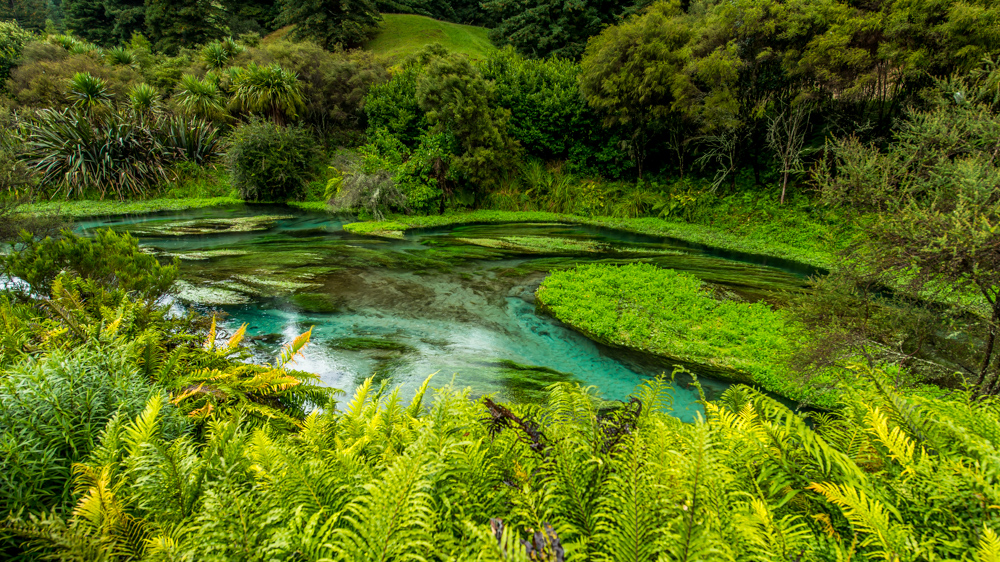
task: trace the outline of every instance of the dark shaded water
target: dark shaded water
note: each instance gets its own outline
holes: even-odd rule
[[[320,374],[325,384],[350,392],[369,375],[398,386],[410,394],[435,371],[434,386],[453,384],[515,400],[535,400],[546,385],[562,379],[595,386],[606,399],[623,399],[644,381],[670,367],[600,346],[535,310],[533,293],[548,271],[586,262],[622,263],[637,260],[690,272],[737,298],[780,300],[783,293],[801,289],[810,270],[789,262],[767,262],[766,258],[721,252],[673,240],[576,225],[550,224],[475,225],[410,232],[401,240],[356,236],[342,231],[343,219],[284,207],[244,206],[174,213],[90,220],[77,224],[85,232],[103,226],[134,233],[148,249],[166,257],[178,256],[183,264],[178,302],[226,311],[229,330],[247,322],[261,358],[272,354],[298,334],[313,327],[313,339],[296,367]],[[695,391],[684,381],[676,382],[675,414],[690,421],[700,409]],[[710,398],[725,389],[727,384],[703,378],[703,385]]]

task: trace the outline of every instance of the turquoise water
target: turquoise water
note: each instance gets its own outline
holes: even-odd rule
[[[607,399],[623,399],[645,380],[671,370],[671,365],[604,347],[535,310],[533,293],[549,270],[585,262],[621,263],[640,260],[693,273],[736,298],[779,301],[787,292],[800,290],[810,270],[794,264],[752,256],[727,254],[673,240],[573,225],[541,224],[476,225],[411,232],[401,241],[351,235],[340,229],[349,219],[281,207],[245,206],[232,208],[90,220],[77,225],[83,231],[106,226],[136,234],[143,246],[165,258],[180,257],[182,276],[177,303],[227,314],[222,324],[229,332],[245,322],[254,341],[255,359],[266,360],[298,334],[313,328],[313,338],[295,367],[319,374],[324,384],[350,392],[369,375],[411,394],[429,374],[436,373],[431,386],[454,385],[471,388],[474,395],[490,393],[509,400],[536,400],[544,386],[561,379],[594,386]],[[677,416],[690,421],[701,410],[688,376],[680,376],[675,383],[674,409]],[[703,376],[699,378],[709,399],[721,393],[728,385]]]

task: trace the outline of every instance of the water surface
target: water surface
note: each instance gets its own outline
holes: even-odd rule
[[[149,251],[181,260],[180,300],[198,308],[224,311],[226,329],[248,323],[257,359],[263,360],[300,333],[313,328],[312,342],[296,362],[297,368],[319,374],[324,384],[350,392],[369,375],[411,394],[433,372],[432,386],[455,385],[510,400],[538,400],[545,386],[564,379],[593,386],[607,399],[623,399],[645,380],[671,370],[670,365],[601,346],[535,309],[534,292],[549,270],[590,262],[624,263],[638,260],[693,273],[730,298],[777,301],[790,291],[800,290],[811,270],[796,264],[751,255],[727,253],[675,240],[578,225],[536,224],[471,225],[409,232],[400,240],[351,235],[340,228],[352,218],[271,206],[242,206],[96,219],[77,224],[85,232],[102,226],[132,232]],[[675,381],[674,412],[689,421],[701,410],[688,376]],[[701,370],[701,382],[710,399],[728,386],[705,376],[710,371]]]

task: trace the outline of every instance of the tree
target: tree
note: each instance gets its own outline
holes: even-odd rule
[[[1000,376],[990,376],[1000,319],[1000,168],[996,159],[1000,146],[1000,119],[989,105],[971,94],[978,88],[965,81],[938,84],[940,97],[932,109],[910,112],[886,154],[851,137],[834,143],[835,172],[828,169],[815,176],[826,202],[879,213],[877,219],[858,221],[867,238],[849,249],[845,259],[868,272],[884,272],[884,284],[907,289],[918,295],[937,294],[941,301],[957,303],[972,301],[971,311],[984,310],[985,330],[982,357],[975,383],[982,394],[996,394]]]
[[[289,119],[294,119],[305,106],[300,83],[296,74],[286,70],[276,63],[261,67],[252,61],[248,66],[237,73],[233,85],[233,101],[245,110],[265,114],[276,124],[282,125]]]
[[[432,132],[453,134],[461,146],[462,154],[453,160],[453,166],[470,180],[472,185],[482,188],[491,186],[504,168],[511,166],[520,147],[507,133],[507,125],[510,115],[509,111],[494,106],[495,89],[463,55],[452,54],[434,59],[417,81],[416,96],[420,109],[424,111]]]
[[[27,30],[39,32],[45,29],[47,6],[46,0],[7,0],[0,3],[0,21],[11,20],[21,27]]]
[[[786,101],[776,115],[770,118],[768,126],[767,137],[768,145],[777,156],[781,164],[782,184],[780,203],[784,203],[790,174],[794,171],[801,171],[802,165],[803,146],[808,129],[811,106],[808,101],[802,101],[797,103]]]
[[[145,24],[150,39],[158,50],[173,54],[181,47],[189,47],[220,38],[225,34],[222,9],[217,3],[211,0],[146,0],[145,9]]]
[[[281,0],[281,12],[279,19],[282,25],[293,25],[293,38],[313,40],[328,49],[338,45],[345,47],[357,47],[373,34],[381,20],[381,16],[372,0]]]
[[[677,123],[684,118],[673,111],[674,98],[670,87],[674,78],[684,66],[685,58],[681,50],[691,38],[693,33],[683,20],[679,0],[659,2],[641,16],[632,18],[621,25],[610,27],[588,43],[581,65],[580,87],[589,104],[606,115],[608,122],[620,125],[632,131],[629,149],[641,177],[647,142],[652,132],[662,127],[669,121]]]
[[[577,60],[583,52],[589,38],[596,35],[609,25],[620,22],[624,18],[650,2],[643,0],[624,4],[611,0],[489,0],[483,3],[483,8],[497,20],[498,24],[490,33],[491,40],[500,45],[511,45],[524,55],[531,57],[542,57],[557,56]]]

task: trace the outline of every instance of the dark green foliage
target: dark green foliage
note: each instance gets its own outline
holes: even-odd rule
[[[474,0],[378,0],[375,5],[381,13],[424,15],[439,20],[475,25],[487,25],[492,18],[487,11],[482,8],[481,3]]]
[[[512,137],[518,140],[528,155],[548,160],[572,160],[574,166],[585,169],[599,166],[610,159],[602,153],[612,154],[612,159],[620,161],[628,157],[622,152],[612,130],[601,127],[602,116],[589,107],[579,87],[580,65],[564,59],[531,60],[518,55],[511,49],[504,49],[493,54],[478,66],[485,79],[494,82],[497,105],[510,111],[509,131]],[[613,177],[618,175],[611,170],[603,169]]]
[[[365,97],[370,89],[388,80],[389,76],[383,64],[369,53],[358,51],[332,53],[311,42],[292,43],[285,41],[277,41],[263,46],[261,58],[271,60],[297,75],[305,108],[300,113],[301,119],[321,130],[328,131],[344,127],[355,127],[363,121],[362,105],[367,112]]]
[[[1000,120],[991,106],[978,100],[984,92],[975,82],[939,83],[936,103],[928,111],[910,112],[908,121],[897,131],[887,153],[853,138],[841,139],[832,145],[835,162],[815,175],[827,203],[880,213],[879,220],[859,221],[867,239],[848,249],[844,266],[874,276],[884,284],[904,287],[916,295],[938,294],[946,302],[966,302],[971,294],[978,295],[971,305],[972,312],[987,319],[985,345],[976,372],[975,384],[984,393],[1000,392],[1000,375],[991,373],[1000,312],[1000,237],[994,223],[1000,212],[1000,170],[995,159],[1000,140]],[[996,79],[986,75],[986,84]]]
[[[589,38],[598,34],[607,26],[619,22],[627,15],[635,12],[649,1],[641,0],[635,3],[623,3],[607,0],[575,0],[568,2],[561,0],[490,0],[483,3],[483,7],[498,23],[491,33],[491,38],[497,45],[511,45],[521,53],[532,58],[555,56],[576,60],[581,56]]]
[[[9,0],[0,4],[0,21],[8,22],[9,21],[24,29],[35,32],[40,32],[45,29],[47,2],[44,0]]]
[[[210,42],[225,36],[223,14],[220,5],[209,0],[146,0],[145,11],[145,27],[150,39],[158,50],[173,54],[181,48]]]
[[[112,45],[117,38],[113,34],[114,17],[107,12],[106,5],[106,0],[65,0],[64,10],[65,14],[65,25],[67,30],[93,43],[103,45]]]
[[[419,78],[416,87],[416,99],[419,106],[425,113],[431,132],[448,134],[454,137],[461,150],[452,161],[451,166],[468,181],[474,192],[487,190],[496,184],[504,170],[509,169],[516,160],[520,149],[517,142],[508,135],[507,128],[510,112],[494,105],[495,86],[485,79],[465,56],[448,55],[433,59]]]
[[[293,126],[283,127],[268,121],[253,120],[234,131],[231,137],[227,161],[233,185],[244,199],[251,201],[283,201],[300,199],[304,193],[306,183],[314,176],[319,154],[313,136],[304,128]]]
[[[386,82],[374,85],[369,89],[363,104],[368,123],[370,133],[378,130],[383,129],[407,146],[414,146],[423,129],[428,126],[426,118],[417,101],[416,95],[417,81],[421,73],[421,66],[411,63],[395,74]]]
[[[276,0],[223,0],[226,17],[226,25],[233,36],[239,36],[248,33],[256,34],[262,36],[277,28],[277,19],[279,15],[279,6]]]
[[[345,48],[356,47],[373,34],[381,18],[375,4],[370,0],[280,0],[281,13],[280,18],[281,25],[294,25],[293,34],[295,38],[311,40],[328,49],[339,45]]]

